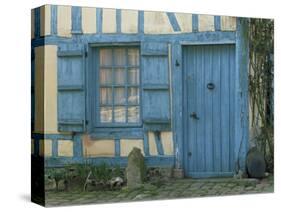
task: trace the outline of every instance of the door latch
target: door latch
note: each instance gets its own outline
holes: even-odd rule
[[[192,112],[190,115],[190,117],[196,120],[199,120],[199,118],[195,112]]]

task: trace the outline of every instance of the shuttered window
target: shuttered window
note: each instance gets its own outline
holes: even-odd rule
[[[97,77],[98,81],[97,98],[98,103],[96,120],[98,125],[105,125],[114,126],[112,125],[122,126],[135,125],[140,123],[140,65],[139,48],[129,46],[131,47],[105,47],[96,49],[98,54],[97,63]]]
[[[86,46],[75,44],[64,44],[59,46],[58,51],[58,130],[64,132],[94,132],[96,128],[111,127],[144,127],[145,130],[155,131],[164,130],[170,130],[171,125],[170,102],[169,55],[168,44],[160,42],[142,42],[141,45],[132,45],[94,46],[90,49],[88,57]]]

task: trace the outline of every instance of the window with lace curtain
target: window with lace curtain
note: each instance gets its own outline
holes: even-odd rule
[[[135,125],[140,123],[140,66],[139,47],[104,47],[98,49],[99,60],[98,71],[98,96],[97,100],[99,101],[98,106],[98,123],[104,125]]]

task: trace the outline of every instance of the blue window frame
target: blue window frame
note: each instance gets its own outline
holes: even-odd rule
[[[95,48],[94,57],[96,86],[95,87],[95,127],[120,127],[124,126],[129,127],[136,127],[141,125],[140,83],[140,52],[138,46],[106,46]]]

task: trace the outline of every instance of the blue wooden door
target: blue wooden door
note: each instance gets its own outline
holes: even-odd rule
[[[185,129],[184,148],[184,153],[185,175],[192,177],[206,177],[225,176],[232,175],[234,171],[234,113],[235,61],[235,45],[195,45],[193,46],[186,46],[183,50],[185,83],[184,94]]]

